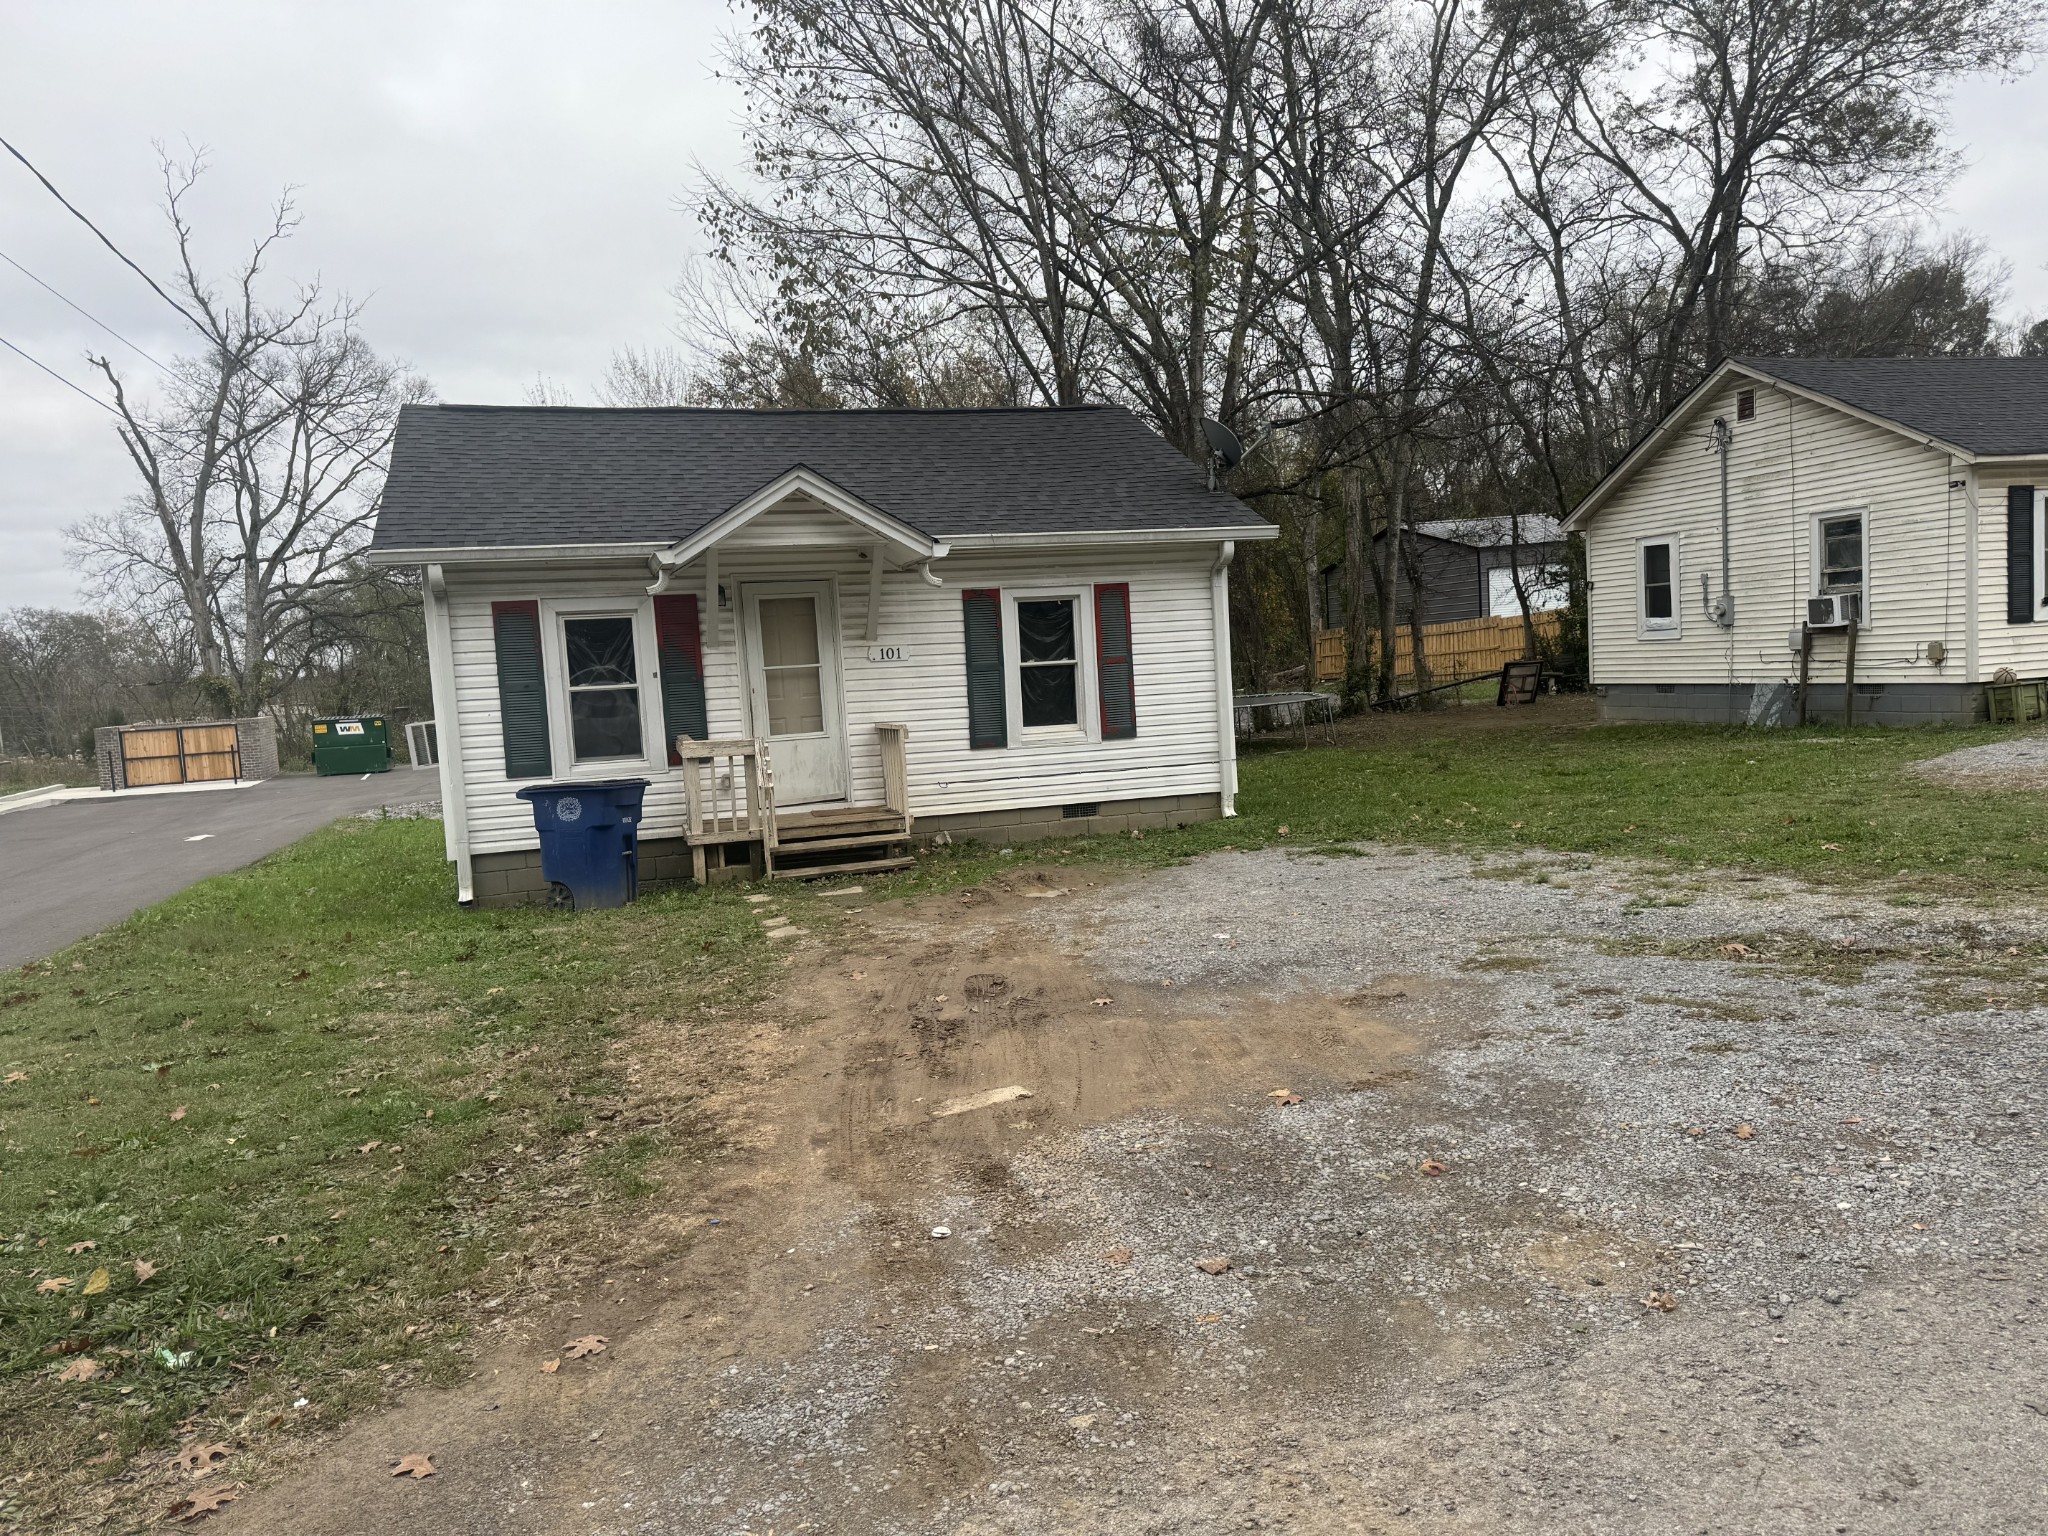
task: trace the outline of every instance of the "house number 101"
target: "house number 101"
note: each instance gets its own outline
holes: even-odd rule
[[[868,647],[867,657],[870,662],[896,662],[910,659],[911,651],[909,646],[898,644],[890,645],[872,645]]]

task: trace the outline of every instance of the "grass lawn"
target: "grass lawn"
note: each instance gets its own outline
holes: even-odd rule
[[[738,895],[669,894],[617,913],[463,912],[454,905],[438,822],[353,820],[319,833],[249,870],[208,881],[100,937],[0,978],[0,1517],[0,1528],[52,1517],[65,1475],[116,1476],[136,1450],[163,1447],[189,1418],[220,1439],[283,1413],[292,1425],[326,1423],[405,1381],[447,1379],[464,1369],[480,1302],[515,1282],[523,1263],[603,1236],[607,1211],[649,1193],[648,1169],[707,1152],[684,1093],[661,1102],[630,1078],[615,1049],[629,1022],[658,1032],[678,1054],[779,967]],[[89,1380],[59,1381],[87,1360],[99,1368]]]
[[[620,913],[458,910],[436,823],[346,821],[248,870],[208,881],[101,936],[0,979],[0,1525],[45,1520],[89,1490],[118,1499],[129,1469],[157,1466],[181,1424],[218,1439],[320,1427],[408,1382],[447,1380],[466,1369],[491,1298],[518,1294],[519,1276],[570,1251],[602,1255],[628,1209],[712,1153],[717,1138],[693,1103],[716,1088],[729,1023],[771,992],[780,965],[738,890],[660,893]],[[1237,819],[1146,836],[1081,840],[1004,857],[971,845],[934,854],[875,889],[914,896],[1031,861],[1155,864],[1222,847],[1308,847],[1358,839],[1481,850],[1547,848],[1846,880],[1883,880],[1904,901],[1920,892],[2035,895],[2048,886],[2048,832],[2034,824],[2035,795],[1952,790],[1906,774],[1906,763],[2010,732],[1747,732],[1699,727],[1565,728],[1532,711],[1527,725],[1466,732],[1445,721],[1354,746],[1248,752]],[[785,889],[782,908],[829,939],[832,903]],[[664,1061],[662,1084],[634,1077],[635,1052]]]
[[[95,766],[90,762],[74,758],[21,757],[0,760],[0,796],[57,785],[84,785],[97,783]]]
[[[1795,875],[1814,880],[1883,879],[1901,891],[1992,896],[2048,890],[2048,822],[2040,794],[1957,789],[1906,772],[1910,762],[2015,734],[2010,728],[1756,731],[1696,726],[1547,727],[1409,737],[1357,747],[1257,749],[1242,760],[1238,819],[1179,832],[1172,841],[1179,850],[1280,840],[1298,844],[1363,838],[1475,849],[1546,848]]]

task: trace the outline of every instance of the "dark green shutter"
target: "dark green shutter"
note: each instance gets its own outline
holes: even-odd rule
[[[677,737],[708,740],[708,714],[704,681],[698,597],[694,594],[657,596],[653,599],[667,755],[671,767],[682,762],[676,747]]]
[[[515,778],[547,777],[552,773],[546,689],[542,659],[540,621],[537,600],[494,602],[492,608],[506,777]]]
[[[1107,741],[1135,737],[1136,733],[1128,583],[1096,585],[1095,589],[1097,666],[1102,738]]]
[[[2035,487],[2014,485],[2007,487],[2007,623],[2031,623],[2035,617]]]
[[[1005,669],[1004,665],[1000,597],[998,589],[975,589],[962,591],[967,685],[971,749],[1008,747]]]

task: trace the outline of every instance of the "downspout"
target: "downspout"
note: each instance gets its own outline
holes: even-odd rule
[[[468,836],[462,747],[445,574],[442,565],[432,564],[426,568],[424,590],[426,629],[431,689],[435,703],[436,729],[446,856],[456,865],[459,903],[466,906],[474,901],[472,856]]]
[[[1965,545],[1965,682],[1974,685],[1980,681],[1980,620],[1979,477],[1977,466],[1971,463],[1964,469]]]
[[[1234,557],[1235,541],[1223,540],[1211,574],[1212,615],[1216,664],[1219,800],[1222,817],[1234,817],[1237,785],[1234,720],[1234,701],[1228,597],[1228,571]]]

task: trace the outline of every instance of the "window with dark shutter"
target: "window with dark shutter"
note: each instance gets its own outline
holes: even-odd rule
[[[538,601],[493,602],[492,611],[498,678],[505,775],[511,779],[545,777],[552,774],[546,683],[543,669]]]
[[[971,589],[962,592],[966,673],[971,749],[1004,748],[1008,745],[1006,695],[1000,593],[995,589]]]
[[[2035,487],[2015,485],[2007,487],[2007,623],[2029,623],[2034,621],[2036,580],[2034,567],[2036,546],[2035,525]]]
[[[699,603],[697,594],[659,595],[653,599],[667,760],[672,767],[682,762],[675,743],[678,737],[700,740],[708,739],[708,712],[704,682]]]
[[[1128,739],[1136,734],[1128,583],[1098,585],[1095,589],[1098,688],[1100,701],[1101,731],[1103,740]]]

